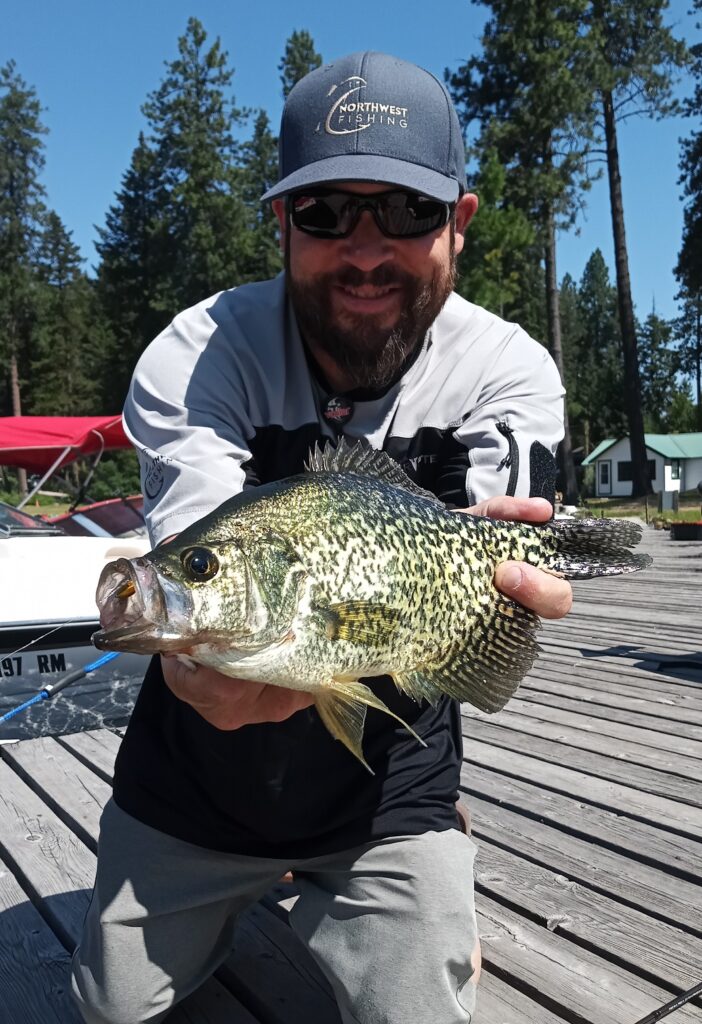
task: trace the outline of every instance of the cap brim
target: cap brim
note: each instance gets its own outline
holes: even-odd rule
[[[455,202],[459,196],[459,184],[457,180],[420,165],[393,158],[368,154],[345,155],[321,160],[307,165],[284,178],[262,196],[262,201],[270,200],[310,186],[317,186],[345,181],[387,184],[409,189],[444,202]]]

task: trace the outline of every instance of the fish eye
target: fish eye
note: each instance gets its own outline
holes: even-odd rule
[[[207,548],[196,547],[189,549],[182,553],[181,560],[186,571],[192,580],[199,582],[210,580],[219,572],[219,562],[215,554]]]

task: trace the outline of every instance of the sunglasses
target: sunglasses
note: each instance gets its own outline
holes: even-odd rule
[[[442,202],[411,191],[393,190],[377,194],[365,195],[321,188],[308,192],[295,193],[287,197],[287,206],[291,222],[299,230],[320,239],[339,239],[348,237],[354,230],[363,211],[369,209],[381,233],[390,238],[415,238],[431,233],[446,225],[452,214],[455,204]]]

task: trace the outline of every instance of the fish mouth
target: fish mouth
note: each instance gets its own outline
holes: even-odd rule
[[[100,614],[101,629],[95,632],[91,638],[94,645],[101,650],[129,651],[139,653],[153,653],[161,651],[182,650],[189,646],[188,626],[193,610],[190,595],[156,570],[155,566],[145,557],[133,559],[121,558],[106,565],[102,571],[97,585],[96,600]]]

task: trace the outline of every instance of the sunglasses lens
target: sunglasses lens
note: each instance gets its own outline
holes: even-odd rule
[[[391,192],[384,197],[383,207],[384,217],[381,217],[385,229],[390,236],[403,237],[420,236],[431,232],[445,225],[448,219],[449,209],[447,204],[425,197],[419,194],[406,192]]]
[[[354,211],[348,209],[351,196],[341,193],[332,193],[328,194],[298,194],[290,197],[289,206],[292,223],[301,231],[321,237],[341,237],[347,231],[354,216]]]
[[[411,192],[398,190],[373,196],[339,192],[298,193],[289,198],[289,206],[292,223],[297,229],[320,238],[340,238],[352,233],[362,209],[370,209],[383,233],[390,237],[417,237],[434,231],[446,224],[450,215],[451,205]]]

